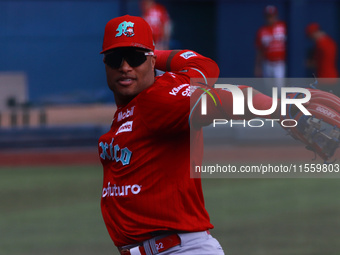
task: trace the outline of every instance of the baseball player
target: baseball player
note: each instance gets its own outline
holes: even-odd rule
[[[190,179],[190,149],[188,115],[189,117],[190,97],[185,92],[189,88],[190,78],[206,76],[218,77],[219,70],[215,62],[192,51],[166,51],[154,52],[151,28],[143,18],[125,15],[111,20],[106,24],[103,45],[103,50],[108,86],[113,91],[118,109],[115,114],[110,131],[102,136],[99,141],[99,153],[104,169],[104,176],[101,207],[104,220],[111,238],[122,254],[220,254],[224,254],[217,240],[210,235],[209,229],[213,228],[205,209],[200,179]],[[162,70],[173,70],[158,77],[154,76],[154,68]]]
[[[143,18],[126,15],[111,20],[106,24],[102,52],[104,58],[108,87],[113,91],[117,106],[110,130],[100,137],[98,145],[99,154],[103,167],[103,185],[101,201],[102,215],[110,236],[122,255],[184,254],[191,255],[201,254],[210,255],[224,254],[219,242],[210,234],[211,225],[208,213],[205,208],[200,178],[190,178],[190,172],[195,165],[201,165],[203,145],[202,126],[209,124],[212,116],[225,116],[232,117],[232,96],[230,91],[212,89],[211,84],[219,76],[219,68],[214,61],[191,50],[155,51],[150,27]],[[201,119],[200,110],[195,103],[207,89],[217,93],[225,104],[215,107],[212,99],[207,99],[207,109],[213,115]],[[259,109],[269,109],[271,104],[271,98],[255,91],[253,98],[254,108]],[[189,87],[191,78],[199,78],[206,81],[203,91],[197,86]],[[155,68],[165,71],[163,75],[154,77]],[[247,86],[239,86],[243,91]]]
[[[165,50],[169,49],[170,38],[171,30],[171,20],[167,10],[164,6],[160,4],[153,0],[141,0],[142,17],[147,21],[151,28],[153,33],[153,37],[155,44],[155,48],[158,50]]]
[[[278,20],[278,11],[276,7],[271,5],[265,7],[264,12],[265,17],[266,21],[266,25],[261,27],[257,32],[256,37],[256,49],[255,72],[255,77],[274,78],[285,78],[285,66],[286,44],[286,26],[284,22]]]
[[[315,42],[315,47],[313,53],[311,57],[307,62],[308,66],[315,70],[317,78],[328,78],[326,79],[320,79],[317,87],[323,90],[328,91],[332,90],[336,95],[340,96],[340,88],[338,82],[339,73],[337,69],[337,51],[338,51],[336,42],[326,33],[322,31],[318,23],[313,22],[306,26],[306,34],[309,38]]]

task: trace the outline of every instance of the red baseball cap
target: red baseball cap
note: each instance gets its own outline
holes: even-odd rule
[[[278,10],[276,6],[270,5],[269,5],[265,7],[264,12],[265,15],[276,15],[278,14]]]
[[[307,35],[307,36],[311,36],[312,34],[320,29],[320,25],[318,23],[314,22],[315,23],[310,23],[310,24],[306,26],[306,30],[305,31]]]
[[[143,18],[135,16],[126,15],[124,16],[118,17],[111,20],[107,23],[105,29],[102,49],[101,54],[109,50],[120,47],[136,47],[154,51],[155,47],[153,40],[152,31],[149,25]]]

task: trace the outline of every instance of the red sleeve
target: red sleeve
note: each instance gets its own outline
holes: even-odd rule
[[[318,48],[319,49],[323,51],[325,51],[332,47],[332,43],[331,40],[327,40],[327,38],[325,37],[321,38],[317,41],[317,43],[316,44]]]
[[[156,50],[155,53],[157,56],[156,64],[156,68],[165,71],[181,71],[182,74],[188,78],[200,78],[204,80],[208,85],[208,82],[211,87],[217,79],[219,75],[219,70],[218,66],[215,61],[209,58],[205,57],[201,55],[196,52],[188,50],[182,50],[178,52],[173,56],[171,55],[177,51],[160,51]]]
[[[283,26],[286,31],[287,27],[286,22],[282,21],[279,21],[278,23]]]
[[[247,120],[254,117],[267,118],[271,118],[271,115],[261,116],[256,116],[248,112],[248,108],[245,107],[244,111],[245,115],[234,115],[233,102],[234,98],[233,97],[232,92],[227,89],[212,89],[214,88],[208,90],[212,96],[207,95],[207,115],[201,115],[201,95],[206,92],[202,90],[198,89],[193,93],[191,101],[191,108],[190,123],[197,127],[205,126],[211,124],[214,119],[225,119],[229,120],[232,119],[236,120],[239,119],[243,119]],[[253,101],[252,103],[254,108],[258,110],[267,110],[271,108],[272,104],[272,98],[268,96],[261,93],[258,93],[252,97]],[[238,88],[243,91],[250,87],[243,85],[237,85]],[[247,100],[246,92],[244,95],[244,100]]]
[[[167,72],[162,75],[157,77],[155,83],[148,89],[138,96],[138,103],[143,106],[143,120],[147,128],[148,128],[156,134],[157,132],[168,133],[185,131],[189,131],[190,102],[191,94],[193,87],[190,86],[193,78],[197,78],[204,83],[213,86],[217,79],[219,74],[219,69],[217,65],[214,61],[195,52],[187,50],[178,51],[155,51],[157,56],[156,65],[157,70],[168,66],[171,72]],[[169,58],[174,52],[175,56]],[[205,84],[201,86],[208,88]]]
[[[196,89],[192,95],[190,104],[191,111],[190,118],[190,122],[194,127],[198,127],[210,125],[214,119],[240,119],[240,116],[233,116],[233,98],[232,94],[229,90],[225,89],[216,89],[212,88],[208,89],[212,97],[208,94],[206,98],[207,100],[207,114],[202,116],[201,109],[201,104],[202,96],[205,92],[200,89]],[[240,89],[247,88],[247,86],[240,85],[242,86],[238,86]],[[215,100],[212,99],[213,96]]]

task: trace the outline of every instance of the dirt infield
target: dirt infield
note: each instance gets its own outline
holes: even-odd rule
[[[10,110],[1,112],[0,127],[8,128],[12,126],[11,122],[13,122],[12,118],[15,118],[14,122],[16,127],[24,126],[23,121],[26,117],[26,126],[33,127],[39,127],[42,118],[44,119],[44,126],[54,126],[77,125],[110,125],[113,115],[116,110],[116,106],[113,104],[86,104],[84,105],[67,105],[47,106],[43,109],[35,108],[30,109],[26,114],[22,109],[18,109],[11,111]],[[42,117],[41,114],[45,115]]]
[[[67,165],[100,165],[100,162],[97,150],[97,148],[89,148],[56,149],[31,150],[9,151],[0,151],[0,166],[22,166]],[[293,161],[303,161],[313,163],[322,163],[322,161],[319,157],[313,161],[314,153],[307,150],[302,146],[292,146],[272,147],[266,146],[260,147],[256,146],[231,146],[222,150],[215,149],[213,150],[207,150],[205,153],[205,158],[211,160],[219,160],[222,158],[227,161],[234,162],[266,162],[271,161],[281,162]],[[335,157],[340,158],[339,151]]]
[[[223,159],[238,162],[245,162],[243,163],[252,162],[266,162],[275,161],[279,162],[281,161],[285,162],[290,161],[312,161],[315,157],[314,152],[305,149],[303,145],[295,145],[273,146],[269,146],[239,145],[234,146],[230,146],[226,147],[221,146],[220,148],[216,146],[212,149],[207,148],[204,155],[205,159],[212,161],[217,161]],[[323,161],[318,156],[315,161]],[[340,157],[339,152],[337,154],[338,158]]]

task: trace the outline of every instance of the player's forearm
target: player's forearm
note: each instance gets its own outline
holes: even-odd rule
[[[259,91],[253,89],[252,92],[252,103],[253,107],[257,110],[267,110],[271,109],[273,102],[273,98],[268,96],[264,94]],[[266,115],[256,115],[251,112],[248,107],[248,104],[245,102],[248,102],[248,88],[245,88],[241,90],[243,91],[245,100],[244,99],[245,105],[245,119],[251,119],[257,117],[271,119],[280,119],[280,102],[278,102],[276,109],[273,113]]]
[[[180,50],[155,50],[155,55],[157,56],[155,68],[160,70],[163,71],[173,71],[175,70],[171,70],[171,62],[173,58]]]
[[[219,74],[219,69],[217,64],[211,59],[203,56],[193,51],[187,50],[155,50],[155,55],[157,56],[155,68],[164,71],[179,71],[192,69],[196,69],[198,73],[197,77],[191,77],[195,78],[204,76],[206,78],[218,78]]]
[[[210,96],[206,96],[206,103],[207,115],[201,115],[201,109],[196,102],[201,100],[201,93],[206,93],[201,90],[196,90],[191,99],[192,117],[192,121],[197,127],[201,126],[205,126],[211,124],[214,119],[235,119],[233,120],[242,119],[249,120],[255,118],[277,119],[278,121],[280,118],[280,103],[278,102],[277,108],[273,113],[266,115],[258,115],[254,114],[249,110],[247,102],[248,102],[248,86],[239,86],[244,95],[244,115],[234,115],[234,104],[233,102],[234,98],[233,94],[229,91],[224,90],[220,89],[209,89],[215,100]],[[272,108],[273,100],[270,96],[265,95],[258,91],[253,89],[251,97],[253,107],[257,110],[268,110]]]

